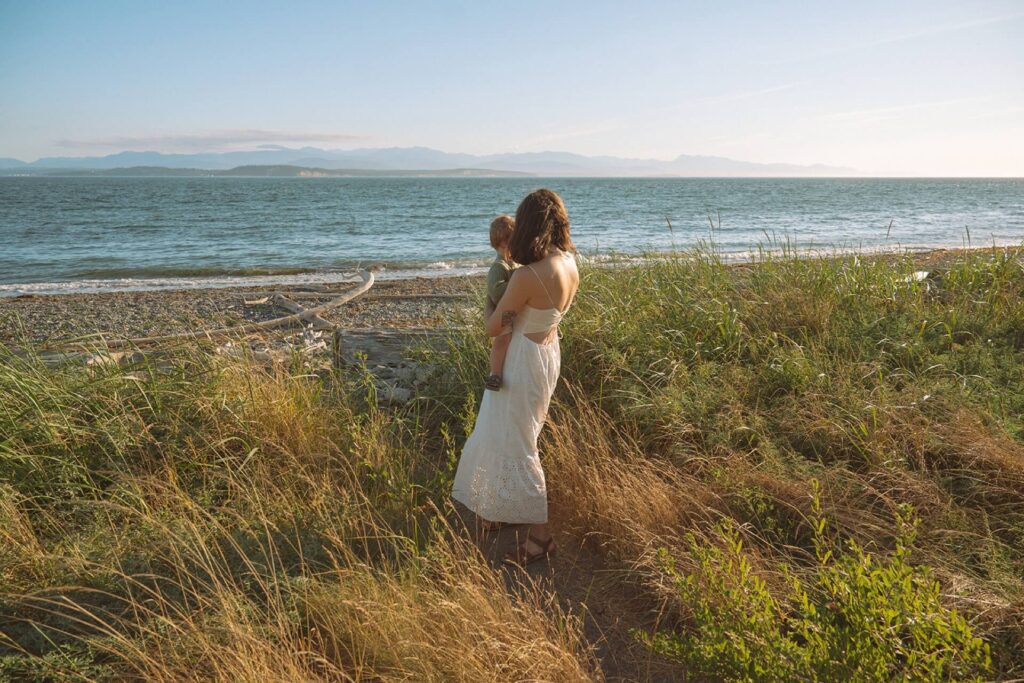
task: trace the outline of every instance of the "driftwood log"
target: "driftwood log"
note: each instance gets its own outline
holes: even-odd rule
[[[324,325],[334,327],[320,317],[320,314],[347,303],[369,290],[375,281],[372,271],[363,271],[360,275],[362,282],[357,286],[340,294],[339,296],[324,304],[307,309],[288,299],[290,310],[299,309],[289,315],[261,322],[212,330],[191,331],[182,333],[130,339],[120,339],[104,340],[107,348],[118,348],[163,343],[188,339],[213,339],[219,337],[245,335],[286,325],[298,323],[313,322],[315,326]]]
[[[294,314],[299,314],[302,322],[311,324],[315,329],[322,330],[335,328],[333,324],[319,316],[287,297],[279,294],[274,296],[273,301],[276,305],[289,311]]]
[[[437,348],[443,347],[448,334],[448,328],[416,327],[404,328],[335,329],[332,342],[332,356],[335,366],[340,367],[363,364],[371,368],[380,365],[398,365],[403,361],[407,348],[426,343]]]
[[[404,294],[398,293],[376,293],[372,295],[372,299],[414,300],[470,300],[475,298],[469,294],[454,293],[446,294],[416,293]]]
[[[279,291],[273,291],[253,292],[239,292],[249,305],[268,303],[276,296],[282,296],[293,300],[314,299],[321,300],[337,292]],[[469,294],[455,293],[446,294],[418,293],[403,294],[399,293],[378,293],[374,292],[367,297],[376,300],[437,300],[446,301],[469,300],[475,297]]]

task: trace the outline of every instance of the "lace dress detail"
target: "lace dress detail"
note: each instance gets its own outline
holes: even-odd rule
[[[512,337],[505,361],[502,388],[498,391],[485,391],[474,428],[462,451],[454,481],[452,497],[485,520],[512,523],[541,524],[548,519],[546,483],[537,447],[537,440],[546,418],[549,405],[560,372],[560,349],[556,334],[549,343],[537,343],[524,335],[549,330],[560,322],[563,313],[557,309],[538,309],[526,306],[513,323]]]

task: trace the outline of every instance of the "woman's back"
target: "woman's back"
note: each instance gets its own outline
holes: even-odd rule
[[[571,304],[579,282],[579,275],[572,253],[559,251],[524,268],[533,272],[533,278],[527,277],[524,284],[528,289],[526,304],[537,309],[545,309],[554,308],[564,313]],[[517,277],[524,277],[525,273]]]
[[[525,336],[538,343],[546,343],[553,336],[562,317],[571,305],[579,284],[579,276],[575,261],[571,253],[558,251],[541,260],[520,269],[516,276],[525,280],[521,283],[527,290],[526,305],[516,326]]]

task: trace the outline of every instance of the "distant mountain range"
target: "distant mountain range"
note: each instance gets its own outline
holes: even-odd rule
[[[348,169],[329,169],[288,165],[245,165],[229,169],[170,168],[161,166],[136,166],[105,169],[32,169],[30,174],[40,176],[51,176],[160,177],[325,177],[495,177],[526,176],[530,174],[508,171],[500,171],[491,169],[395,170]],[[5,173],[19,175],[23,172],[15,169]]]
[[[480,156],[445,152],[424,147],[329,150],[307,147],[296,149],[268,145],[258,150],[220,153],[176,154],[127,151],[100,157],[46,157],[29,163],[10,158],[0,158],[0,171],[9,174],[52,174],[62,171],[101,171],[145,167],[150,175],[159,175],[157,168],[197,171],[231,171],[243,167],[300,167],[308,170],[331,171],[347,171],[343,175],[392,175],[396,174],[477,175],[522,174],[540,176],[610,177],[614,176],[697,177],[758,176],[769,177],[847,176],[860,175],[855,169],[822,165],[768,164],[740,161],[722,157],[681,155],[672,160],[632,159],[604,156],[593,157],[564,152],[509,153]]]

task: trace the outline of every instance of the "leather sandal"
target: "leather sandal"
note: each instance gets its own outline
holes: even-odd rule
[[[542,542],[529,533],[525,542],[517,546],[515,550],[507,554],[503,561],[507,564],[513,564],[524,567],[535,562],[553,556],[557,549],[553,536]],[[541,549],[539,552],[533,553],[528,552],[527,547],[530,540]]]
[[[495,374],[491,374],[486,378],[485,383],[485,389],[496,391],[500,389],[503,383],[501,375]]]

